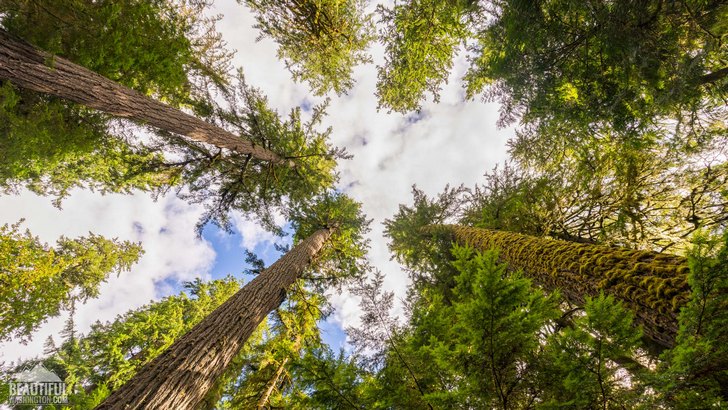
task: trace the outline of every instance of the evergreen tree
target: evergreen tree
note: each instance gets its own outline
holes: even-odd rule
[[[342,94],[353,86],[352,70],[357,65],[372,61],[365,50],[373,39],[373,27],[370,16],[364,14],[365,1],[359,0],[288,0],[284,1],[256,0],[237,0],[252,9],[256,16],[257,28],[261,30],[261,37],[271,37],[278,45],[278,55],[293,75],[294,80],[308,82],[315,95],[323,95],[330,91]]]
[[[61,237],[53,248],[43,243],[28,231],[21,232],[18,224],[0,226],[0,304],[0,340],[7,340],[14,336],[23,340],[30,337],[31,333],[49,318],[59,315],[61,311],[70,309],[76,301],[83,302],[98,295],[100,285],[113,270],[119,273],[130,269],[143,253],[141,246],[127,241],[110,240],[93,234],[75,239]]]
[[[225,390],[227,397],[224,403],[227,408],[266,408],[287,407],[288,396],[296,394],[290,391],[301,387],[293,385],[292,371],[304,352],[322,346],[317,325],[323,314],[322,310],[324,302],[322,297],[305,289],[303,281],[299,280],[293,286],[285,303],[273,312],[268,328],[264,334],[263,342],[254,346],[253,354],[246,367]]]
[[[207,84],[224,85],[228,79],[228,64],[231,57],[215,28],[215,19],[205,18],[206,2],[166,0],[142,1],[138,0],[82,2],[69,0],[49,1],[8,0],[0,3],[0,25],[10,33],[25,39],[57,56],[69,59],[103,76],[146,95],[152,95],[176,107],[200,107],[206,98]],[[138,139],[132,137],[126,124],[111,121],[109,116],[51,96],[16,87],[4,80],[0,80],[0,156],[0,188],[9,193],[23,185],[38,193],[64,197],[73,186],[89,186],[103,191],[126,192],[134,188],[157,191],[175,183],[174,175],[149,167],[162,159],[161,151],[139,144]]]
[[[697,237],[689,255],[691,270],[689,282],[693,291],[692,296],[686,307],[680,312],[680,325],[675,348],[664,353],[659,382],[664,395],[661,404],[683,409],[718,407],[728,400],[728,357],[726,350],[728,339],[728,331],[726,326],[728,315],[725,308],[728,303],[728,234],[721,239],[702,234]]]
[[[460,46],[468,51],[470,67],[464,79],[469,96],[485,93],[486,99],[498,99],[502,105],[502,123],[507,124],[523,117],[527,123],[570,123],[575,126],[607,127],[622,131],[654,118],[677,115],[681,112],[709,112],[718,107],[725,95],[725,47],[721,47],[727,33],[724,21],[728,8],[721,1],[669,3],[657,0],[638,3],[626,1],[598,4],[570,1],[546,3],[501,0],[484,2],[462,1],[445,2],[414,0],[379,10],[386,27],[381,38],[387,48],[386,64],[380,68],[379,98],[382,106],[401,111],[417,109],[427,90],[435,95],[441,84],[447,81],[452,61]]]
[[[310,268],[324,275],[319,283],[328,282],[337,283],[359,273],[359,263],[365,244],[361,236],[367,223],[360,213],[358,204],[342,194],[325,195],[316,202],[300,204],[300,209],[290,211],[295,229],[294,248],[258,276],[141,370],[128,382],[104,401],[98,408],[121,408],[128,406],[190,408],[198,406],[262,320],[283,302],[290,287],[297,279],[306,278],[305,272]]]
[[[177,339],[240,289],[242,283],[231,277],[206,283],[198,279],[184,284],[185,291],[177,295],[171,296],[118,316],[114,321],[105,323],[97,322],[86,335],[72,335],[72,316],[62,336],[62,343],[56,348],[53,339],[49,340],[51,347],[41,361],[45,367],[53,371],[65,380],[69,393],[69,400],[73,408],[88,409],[94,408],[113,390],[124,384],[144,365],[162,352]],[[250,353],[247,345],[235,360],[238,371]],[[251,339],[251,344],[257,343],[262,335],[258,332]],[[21,363],[17,367],[22,367],[31,363]]]
[[[0,77],[24,88],[53,95],[120,117],[137,121],[202,142],[230,150],[243,155],[249,154],[258,159],[276,163],[284,161],[279,155],[263,147],[258,146],[223,129],[214,126],[198,118],[153,99],[60,57],[54,56],[16,38],[3,30],[0,34],[0,53],[3,62],[0,66]]]

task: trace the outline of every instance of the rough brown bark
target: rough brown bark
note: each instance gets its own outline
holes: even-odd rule
[[[577,305],[583,305],[585,298],[597,296],[601,292],[614,297],[635,313],[636,322],[642,325],[646,337],[664,347],[673,347],[678,328],[677,316],[681,307],[685,305],[690,295],[690,290],[687,282],[688,264],[685,258],[669,254],[555,240],[508,232],[454,225],[437,225],[424,229],[429,232],[450,235],[454,241],[462,245],[469,245],[482,251],[496,249],[499,253],[499,258],[511,268],[521,270],[538,285],[549,291],[558,290],[568,300]]]
[[[0,78],[11,82],[20,87],[66,99],[115,116],[132,120],[185,136],[193,140],[210,144],[244,154],[249,154],[258,159],[275,163],[287,161],[274,152],[170,106],[143,95],[85,68],[60,57],[54,56],[31,45],[0,29]],[[289,160],[289,167],[294,164]]]
[[[314,233],[265,270],[160,355],[147,364],[128,382],[109,396],[97,409],[172,409],[179,410],[196,408],[262,320],[283,302],[287,288],[298,278],[320,251],[331,234],[331,229],[323,229]]]

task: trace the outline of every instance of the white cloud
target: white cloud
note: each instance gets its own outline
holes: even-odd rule
[[[280,238],[265,229],[253,220],[238,212],[232,212],[232,223],[234,227],[241,235],[241,248],[253,251],[259,243],[267,243],[271,245],[282,241]],[[275,212],[273,222],[278,226],[283,226],[285,222],[285,216],[279,212]]]

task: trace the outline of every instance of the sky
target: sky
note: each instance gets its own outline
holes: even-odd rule
[[[514,133],[513,129],[497,129],[498,104],[466,100],[459,79],[466,69],[462,58],[456,61],[449,83],[443,88],[439,103],[425,102],[420,113],[405,115],[378,110],[375,94],[376,64],[383,62],[381,46],[375,45],[371,50],[375,63],[355,68],[356,85],[344,96],[333,95],[321,128],[332,126],[332,144],[344,148],[355,157],[339,163],[341,180],[338,188],[363,204],[363,210],[371,220],[369,260],[385,275],[385,290],[394,291],[396,297],[404,297],[408,283],[407,275],[396,262],[390,260],[382,222],[396,213],[399,204],[412,202],[411,187],[415,185],[429,195],[438,194],[447,184],[472,186],[483,181],[483,174],[507,158],[506,142]],[[112,321],[117,315],[179,291],[181,283],[199,277],[206,280],[232,275],[240,278],[245,267],[243,248],[254,250],[268,265],[278,257],[272,242],[275,238],[241,215],[233,215],[234,233],[229,234],[211,226],[206,227],[201,237],[196,236],[195,225],[203,212],[199,206],[188,204],[171,194],[154,200],[147,194],[105,195],[78,189],[63,201],[62,209],[54,208],[49,197],[41,197],[24,190],[17,195],[0,197],[0,225],[26,218],[22,226],[52,245],[60,236],[77,237],[93,232],[111,238],[141,242],[146,253],[130,271],[111,276],[102,286],[99,297],[77,307],[74,319],[79,333],[87,332],[95,321]],[[320,103],[324,99],[311,95],[306,84],[294,83],[284,65],[276,56],[276,44],[269,39],[256,40],[259,36],[251,11],[233,0],[217,0],[211,13],[224,16],[217,26],[230,48],[237,50],[233,65],[243,69],[249,84],[259,88],[267,95],[270,105],[285,115],[294,107]],[[321,325],[324,338],[335,349],[346,346],[345,328],[359,325],[360,313],[358,299],[347,292],[328,295],[335,312]],[[41,354],[46,337],[58,335],[66,319],[66,315],[48,320],[27,344],[8,342],[0,344],[0,363],[31,358]]]

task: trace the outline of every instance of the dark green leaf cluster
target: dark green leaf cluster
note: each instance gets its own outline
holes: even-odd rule
[[[452,252],[453,278],[454,287],[446,294],[437,286],[423,286],[409,301],[411,314],[407,326],[387,325],[379,348],[384,354],[383,364],[360,373],[359,380],[353,384],[363,403],[373,403],[367,408],[499,408],[503,409],[576,407],[581,408],[620,408],[640,403],[641,379],[634,378],[631,385],[625,385],[624,370],[614,366],[615,361],[635,353],[641,333],[632,326],[632,314],[612,298],[603,295],[587,299],[583,309],[562,312],[558,293],[545,294],[519,273],[499,263],[496,252],[479,253],[469,248],[455,247]],[[365,313],[377,311],[377,306],[365,305]]]
[[[379,344],[394,367],[390,370],[377,370],[378,377],[390,376],[381,385],[392,386],[390,406],[461,408],[484,407],[513,408],[655,408],[706,408],[723,404],[727,395],[724,389],[728,365],[724,361],[726,284],[726,246],[706,235],[698,236],[691,251],[687,283],[690,294],[685,297],[678,317],[679,329],[674,347],[660,355],[653,345],[643,346],[642,332],[633,325],[635,318],[626,305],[603,293],[590,294],[589,290],[578,290],[585,282],[579,279],[567,280],[570,268],[560,267],[535,283],[550,292],[561,292],[569,302],[561,302],[553,293],[548,297],[557,313],[535,331],[539,348],[528,356],[528,364],[520,365],[516,383],[501,392],[493,389],[486,404],[473,402],[479,395],[470,390],[458,395],[468,374],[489,366],[467,366],[482,359],[483,354],[464,361],[464,370],[453,372],[458,344],[452,342],[471,332],[479,332],[489,321],[484,319],[463,323],[464,316],[450,316],[438,321],[440,313],[466,301],[470,307],[485,303],[487,294],[463,297],[463,285],[472,286],[475,292],[489,288],[463,271],[465,261],[471,260],[473,250],[455,250],[454,271],[442,257],[443,249],[426,253],[433,246],[449,246],[439,238],[422,248],[417,241],[427,241],[422,233],[433,234],[432,229],[421,229],[427,221],[413,218],[419,206],[421,215],[436,201],[419,198],[413,208],[405,207],[387,226],[397,228],[391,232],[392,246],[401,255],[411,246],[436,263],[418,264],[420,259],[401,259],[411,270],[425,265],[428,275],[412,275],[414,283],[406,304],[410,313],[409,329],[389,323],[399,338],[385,338]],[[497,247],[507,254],[505,260],[512,261],[511,271],[500,266],[500,277],[508,283],[520,277],[513,268],[527,268],[526,261],[545,261],[549,259],[547,250],[530,255],[515,243],[497,245],[493,242],[476,244],[482,250]],[[506,406],[502,392],[516,392],[523,385],[526,395]],[[502,288],[493,294],[505,303],[519,298]],[[472,384],[481,389],[494,388],[480,373]],[[469,354],[484,339],[476,338],[461,348]],[[580,262],[575,265],[580,273],[590,272],[590,262]],[[422,337],[408,346],[405,340],[418,334],[418,326],[422,326]],[[493,337],[507,337],[516,326],[510,326]],[[569,252],[558,251],[560,261],[568,260]],[[564,279],[560,285],[542,287],[550,281]],[[510,354],[511,342],[497,345]],[[423,346],[429,347],[428,356],[417,356]],[[401,233],[409,231],[420,234],[419,240]],[[613,284],[624,286],[630,279],[617,279]],[[645,268],[644,263],[629,263],[633,269]],[[529,285],[528,295],[543,292]],[[363,304],[365,312],[376,311],[371,304]],[[495,256],[486,254],[477,258],[492,258],[496,267]],[[573,247],[592,248],[578,243],[569,243]],[[432,338],[440,332],[448,336],[441,339]],[[679,278],[668,274],[665,279],[671,281]],[[549,272],[545,266],[532,271]],[[636,298],[638,303],[646,302],[647,298]],[[659,290],[653,300],[660,302]],[[505,237],[513,234],[497,232]],[[459,213],[449,212],[451,218]],[[508,218],[516,218],[515,211]],[[656,317],[667,316],[656,312]]]
[[[436,198],[431,199],[413,185],[412,190],[414,201],[412,207],[400,204],[398,212],[392,219],[384,220],[385,235],[390,238],[389,248],[393,258],[410,270],[410,275],[418,275],[415,283],[426,278],[422,275],[437,273],[450,259],[449,251],[442,251],[444,244],[446,249],[448,244],[426,241],[422,240],[430,236],[421,231],[424,227],[435,224],[451,223],[457,221],[463,208],[463,196],[466,192],[464,187],[451,188],[447,186]]]
[[[473,2],[466,0],[442,1],[416,0],[397,4],[390,8],[379,5],[378,10],[383,27],[380,34],[380,39],[386,46],[385,65],[378,67],[377,95],[381,107],[400,112],[418,110],[425,94],[429,92],[437,103],[442,84],[448,80],[455,55],[468,37],[467,12],[474,6]]]
[[[176,172],[179,179],[181,197],[195,203],[203,203],[207,210],[197,227],[201,228],[210,220],[224,228],[229,228],[230,211],[240,211],[259,221],[266,229],[280,233],[280,227],[275,225],[275,214],[284,214],[292,204],[306,201],[330,188],[338,179],[335,169],[338,160],[350,158],[345,151],[331,146],[329,142],[330,129],[317,130],[324,113],[325,106],[314,107],[310,121],[303,121],[300,108],[292,110],[287,119],[283,119],[276,111],[269,107],[267,99],[261,92],[246,83],[243,74],[239,71],[234,89],[229,89],[225,95],[227,102],[224,106],[212,105],[211,119],[217,125],[241,137],[275,152],[286,160],[277,164],[224,151],[218,148],[192,142],[163,132],[161,145],[178,157],[161,164],[158,168]]]
[[[190,75],[203,68],[197,47],[203,45],[206,34],[205,26],[212,23],[200,16],[206,6],[205,1],[193,0],[113,0],[89,2],[70,0],[44,1],[18,0],[7,0],[2,3],[2,26],[12,33],[46,51],[64,57],[97,73],[145,94],[154,95],[176,105],[189,102],[192,89]]]
[[[720,407],[728,396],[728,234],[721,240],[702,234],[695,239],[690,255],[691,274],[689,282],[694,294],[691,300],[680,315],[680,327],[676,347],[662,355],[665,362],[662,369],[665,373],[659,378],[664,394],[664,402],[681,409]]]
[[[134,188],[156,193],[176,183],[174,170],[161,168],[154,164],[164,162],[162,153],[155,149],[134,143],[132,138],[121,131],[116,135],[111,134],[105,116],[55,98],[21,91],[6,83],[0,87],[0,173],[0,192],[14,193],[24,186],[37,194],[54,196],[56,205],[76,187],[84,187],[97,190],[103,193],[110,192],[130,193]]]

